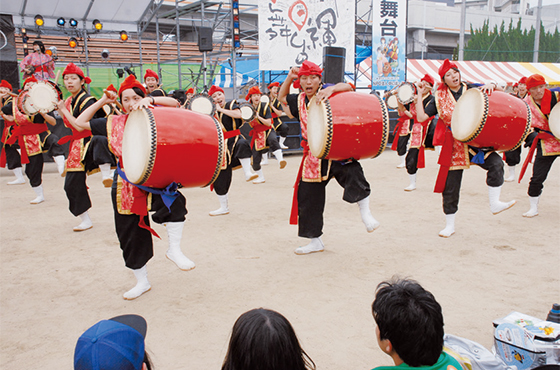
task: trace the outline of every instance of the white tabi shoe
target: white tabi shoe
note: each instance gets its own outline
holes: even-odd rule
[[[523,217],[530,218],[537,216],[539,214],[538,211],[538,204],[540,196],[536,196],[538,197],[529,197],[530,204],[530,208],[529,211],[525,212],[523,215]]]
[[[63,177],[65,176],[65,159],[63,155],[57,155],[59,156],[54,156],[53,159],[55,162],[57,166],[57,169],[60,175]]]
[[[36,187],[31,188],[33,189],[37,196],[36,198],[30,201],[30,204],[39,204],[43,202],[44,202],[44,198],[42,185],[40,185]]]
[[[509,172],[509,176],[503,180],[506,182],[514,182],[515,180],[515,167],[517,166],[508,166]]]
[[[410,181],[410,185],[407,187],[403,189],[406,191],[412,191],[416,190],[416,175],[418,174],[409,174]]]
[[[242,166],[242,168],[244,172],[246,182],[247,182],[251,181],[257,178],[258,176],[257,174],[252,172],[251,167],[251,159],[249,158],[239,158],[239,160]]]
[[[282,169],[286,167],[287,163],[283,158],[283,154],[281,149],[277,149],[277,150],[273,152],[273,154],[277,160],[279,164],[279,168]]]
[[[212,216],[226,215],[229,214],[228,201],[228,195],[226,194],[224,195],[217,195],[219,200],[220,206],[220,208],[214,211],[209,212],[209,215]]]
[[[448,238],[454,234],[455,232],[454,223],[455,225],[455,214],[447,214],[446,217],[446,227],[442,230],[439,232],[439,236],[444,238]]]
[[[79,232],[87,230],[92,228],[93,227],[92,222],[89,216],[87,211],[79,215],[82,221],[79,225],[73,228],[74,233],[75,232]]]
[[[98,166],[102,175],[102,182],[105,188],[112,187],[113,179],[110,163],[105,163]]]
[[[268,151],[267,153],[263,153],[262,156],[261,162],[261,166],[266,165],[268,165]]]
[[[366,227],[367,232],[370,233],[376,230],[381,224],[372,216],[369,205],[369,196],[357,202],[360,210],[362,221]]]
[[[324,251],[324,246],[320,237],[316,238],[312,238],[309,244],[308,245],[296,248],[294,252],[297,255],[304,255],[313,253],[322,252]]]
[[[399,156],[399,157],[401,161],[399,165],[397,165],[397,168],[402,169],[400,168],[405,168],[406,166],[406,155],[401,155],[403,156]]]
[[[141,269],[132,270],[137,280],[137,284],[131,289],[123,294],[123,298],[126,300],[133,300],[139,297],[143,294],[147,292],[152,288],[148,280],[147,275],[147,269],[145,264]]]
[[[195,268],[195,263],[185,256],[181,250],[180,246],[184,224],[184,222],[169,222],[165,224],[167,230],[169,242],[169,246],[166,255],[167,258],[176,264],[178,268],[184,271],[188,271]]]
[[[281,149],[289,149],[289,147],[284,144],[284,143],[286,139],[286,137],[280,137],[279,140],[279,144]]]
[[[259,176],[253,182],[253,184],[261,184],[265,182],[265,179],[262,168],[261,170],[256,171],[256,174]]]
[[[515,199],[509,202],[502,202],[499,200],[502,186],[497,187],[493,187],[489,186],[489,196],[490,208],[491,212],[495,215],[512,207],[516,203]]]
[[[25,180],[23,176],[22,169],[21,167],[18,167],[12,170],[12,171],[16,177],[16,179],[7,183],[9,185],[16,185],[25,184]]]

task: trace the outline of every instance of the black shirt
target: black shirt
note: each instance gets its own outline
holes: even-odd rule
[[[217,114],[219,119],[226,131],[232,131],[240,128],[242,124],[242,120],[235,119],[229,116],[224,113],[218,112]],[[235,100],[228,102],[224,105],[224,109],[230,110],[239,109],[239,106]]]

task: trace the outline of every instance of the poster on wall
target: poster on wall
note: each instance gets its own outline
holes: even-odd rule
[[[379,90],[389,90],[405,81],[406,63],[406,32],[407,0],[383,0],[381,1],[373,1],[373,5],[372,16],[373,20],[372,27],[372,89]]]
[[[354,73],[355,1],[339,0],[260,0],[258,21],[259,35],[259,69],[264,70],[287,70],[291,67],[301,65],[303,61],[308,60],[317,64],[321,64],[323,59],[323,47],[327,46],[342,47],[346,48],[345,70]]]

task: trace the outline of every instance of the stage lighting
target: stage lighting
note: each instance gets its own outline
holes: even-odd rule
[[[122,78],[124,75],[124,70],[120,68],[119,67],[116,71],[117,74],[119,78]]]
[[[65,18],[61,17],[57,19],[57,26],[62,27],[64,27],[66,22]]]
[[[120,39],[124,42],[126,42],[128,39],[128,35],[126,31],[122,30],[120,33]]]
[[[103,26],[101,22],[97,19],[94,19],[92,23],[95,30],[98,31],[102,30]]]
[[[54,59],[58,58],[57,57],[57,48],[54,46],[52,46],[48,48],[45,53],[50,56]]]
[[[102,59],[107,60],[109,57],[110,53],[107,49],[103,49],[101,53],[101,55]]]
[[[34,19],[35,20],[35,24],[40,27],[44,25],[44,20],[42,16],[40,15],[36,15]]]
[[[78,26],[78,21],[73,18],[72,17],[69,21],[69,23],[70,27],[75,28]]]
[[[68,42],[68,45],[72,48],[76,48],[78,45],[78,41],[75,37],[71,37]]]

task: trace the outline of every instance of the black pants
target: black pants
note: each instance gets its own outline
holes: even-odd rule
[[[239,159],[251,157],[251,150],[249,142],[241,136],[239,136],[236,142],[234,138],[228,139],[228,147],[229,151],[232,155],[231,161],[226,168],[221,170],[213,185],[215,191],[217,195],[226,195],[228,192],[231,184],[232,176],[232,170],[241,165]]]
[[[523,146],[518,146],[520,147],[516,149],[511,151],[504,152],[505,158],[505,160],[508,166],[515,166],[520,163],[521,155],[521,147]]]
[[[333,161],[331,167],[327,180],[319,182],[308,182],[300,181],[298,188],[298,233],[299,237],[314,238],[322,236],[323,218],[326,196],[326,186],[333,176],[344,189],[343,200],[350,203],[355,203],[369,196],[371,192],[369,184],[364,175],[363,170],[359,162],[355,161],[345,164]],[[328,166],[328,161],[323,160],[321,165],[323,174],[325,174]]]
[[[252,165],[253,171],[257,171],[261,169],[260,163],[262,159],[262,154],[268,151],[272,153],[279,149],[281,149],[279,143],[275,130],[269,130],[267,133],[266,143],[269,148],[270,149],[256,150],[256,143],[252,150],[253,161]]]
[[[22,167],[21,161],[21,157],[18,151],[16,150],[20,147],[16,144],[13,145],[5,144],[4,147],[6,158],[6,160],[7,168],[11,170]]]
[[[42,183],[42,176],[44,161],[42,153],[40,153],[29,157],[29,163],[25,167],[25,173],[29,180],[32,187],[39,187]]]
[[[286,138],[288,134],[289,128],[288,124],[280,121],[280,124],[279,124],[275,126],[275,130],[277,135],[278,136]]]
[[[443,210],[445,214],[453,214],[457,212],[458,208],[460,192],[463,170],[449,170],[446,181],[445,188],[442,194],[443,200]],[[500,156],[496,152],[492,152],[485,160],[483,164],[477,164],[483,169],[487,170],[487,175],[486,184],[491,187],[497,187],[502,186],[504,182],[504,177],[503,162]],[[469,153],[469,158],[472,160],[473,155]]]
[[[116,179],[113,183],[111,194],[113,206],[116,232],[119,240],[126,266],[131,269],[138,269],[142,267],[150,260],[153,255],[153,244],[151,232],[139,226],[140,216],[134,214],[128,215],[119,214],[117,208],[117,202],[116,198],[117,190]],[[171,207],[171,213],[163,202],[161,196],[157,195],[152,195],[152,220],[158,224],[162,224],[168,222],[183,222],[187,213],[185,198],[181,193]],[[149,217],[145,216],[144,220],[146,225],[149,225]]]
[[[407,146],[410,135],[406,135],[404,136],[398,136],[397,151],[398,155],[400,156],[405,155],[407,150]]]
[[[47,155],[53,157],[65,154],[64,149],[62,145],[58,144],[59,138],[58,136],[52,133],[45,131],[40,134],[39,133],[43,152],[47,152]]]
[[[529,183],[528,194],[531,197],[536,197],[540,196],[544,187],[544,181],[545,181],[554,161],[560,155],[544,156],[542,154],[542,149],[540,143],[537,143],[537,153],[534,161],[533,168],[533,173]]]
[[[406,158],[406,166],[408,174],[416,174],[418,169],[418,162],[419,148],[410,148],[407,153]]]
[[[98,168],[102,164],[109,164],[113,167],[116,167],[116,161],[115,157],[109,148],[108,143],[107,137],[103,136],[95,135],[88,139],[90,139],[88,143],[87,151],[83,161],[84,162],[85,170],[88,173]]]

